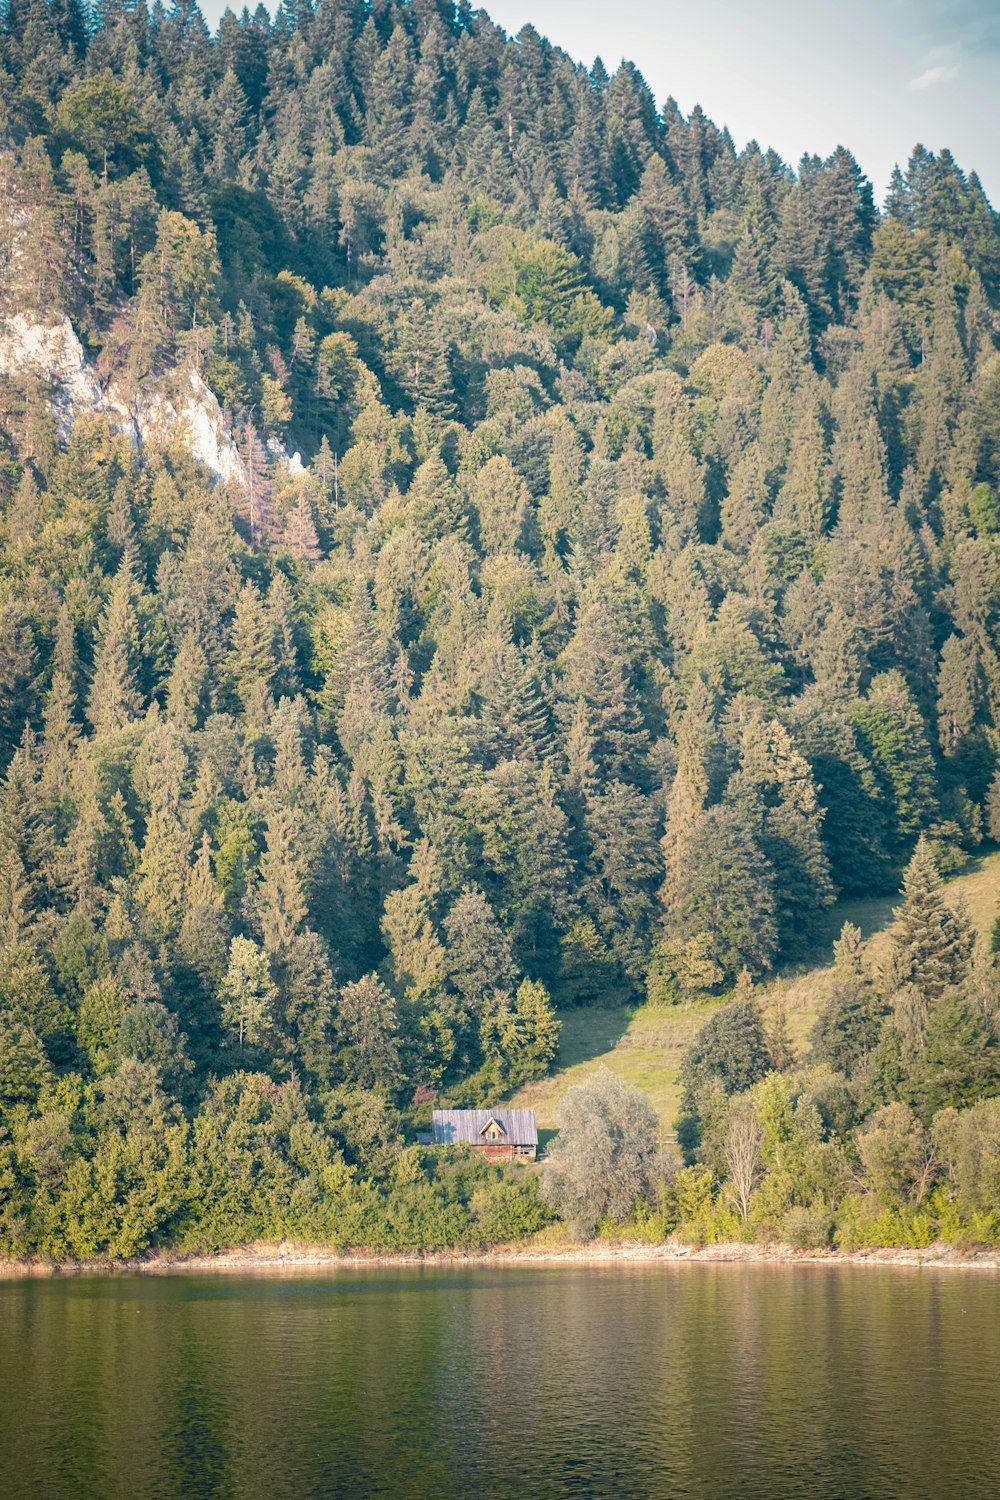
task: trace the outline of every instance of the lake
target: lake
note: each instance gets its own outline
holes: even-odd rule
[[[206,1496],[261,1500],[303,1497],[536,1500],[576,1497],[945,1497],[1000,1496],[1000,1276],[993,1272],[760,1265],[354,1270],[331,1277],[120,1277],[0,1283],[0,1494],[7,1500],[186,1500]]]

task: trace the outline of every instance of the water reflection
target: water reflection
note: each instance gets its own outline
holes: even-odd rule
[[[1000,1279],[994,1274],[816,1267],[664,1266],[353,1273],[338,1279],[87,1279],[0,1285],[0,1495],[49,1500],[197,1500],[203,1496],[264,1500],[311,1496],[556,1500],[560,1497],[763,1496],[992,1496],[1000,1493]]]

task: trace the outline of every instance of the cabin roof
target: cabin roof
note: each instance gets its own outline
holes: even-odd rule
[[[483,1144],[483,1132],[492,1119],[504,1129],[506,1142],[512,1145],[537,1146],[538,1136],[534,1110],[528,1109],[448,1109],[433,1111],[433,1138],[435,1144]]]

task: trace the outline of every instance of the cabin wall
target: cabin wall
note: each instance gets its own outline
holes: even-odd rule
[[[536,1156],[536,1149],[533,1145],[522,1149],[507,1143],[496,1144],[470,1144],[469,1149],[485,1156],[487,1161],[495,1163],[508,1162],[514,1160],[534,1160]]]
[[[498,1163],[512,1160],[514,1156],[514,1148],[508,1143],[492,1143],[481,1146],[474,1146],[473,1149],[478,1151],[486,1157],[487,1161]]]

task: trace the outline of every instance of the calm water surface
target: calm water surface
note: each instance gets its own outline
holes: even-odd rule
[[[802,1267],[665,1266],[363,1272],[330,1278],[115,1278],[0,1284],[0,1495],[5,1500],[193,1500],[193,1496],[267,1500],[315,1496],[436,1500],[554,1500],[558,1497],[929,1497],[1000,1496],[1000,1278],[993,1273]]]

